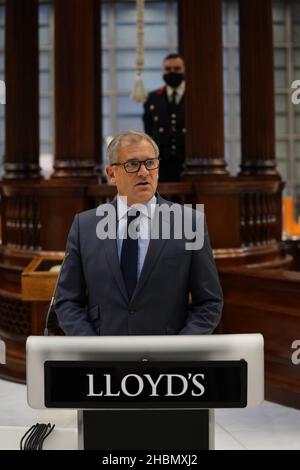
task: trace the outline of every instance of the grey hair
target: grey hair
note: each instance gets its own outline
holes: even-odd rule
[[[119,134],[114,137],[109,144],[107,148],[107,152],[109,163],[113,164],[118,162],[120,145],[128,144],[137,143],[144,140],[149,142],[155,150],[155,156],[158,157],[159,155],[159,150],[157,145],[151,137],[147,134],[143,132],[139,131],[128,131]]]

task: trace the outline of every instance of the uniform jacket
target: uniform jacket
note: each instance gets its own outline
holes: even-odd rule
[[[172,107],[169,103],[165,86],[160,89],[150,92],[144,106],[144,110],[143,119],[145,132],[152,137],[159,147],[160,157],[162,160],[162,165],[164,172],[165,164],[170,165],[175,165],[178,169],[179,175],[182,169],[182,165],[185,159],[185,136],[186,132],[185,123],[185,95],[183,95],[180,101],[176,106]],[[167,178],[161,177],[160,180],[172,180],[172,178]]]

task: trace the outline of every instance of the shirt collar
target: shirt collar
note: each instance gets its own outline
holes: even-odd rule
[[[155,195],[145,204],[135,204],[131,206],[128,206],[123,199],[118,194],[117,197],[117,207],[118,221],[124,217],[125,217],[127,213],[130,208],[135,207],[144,215],[152,220],[154,215],[155,210],[157,201],[157,199]]]
[[[177,91],[176,92],[180,98],[181,98],[185,91],[185,81],[183,80],[180,85],[176,88],[175,89],[167,85],[166,86],[166,91],[169,99],[170,97],[171,99],[173,92],[173,91]]]

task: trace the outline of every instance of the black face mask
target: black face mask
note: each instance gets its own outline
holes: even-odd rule
[[[173,88],[177,88],[182,82],[184,78],[184,74],[179,72],[168,72],[170,73],[166,73],[163,75],[163,79],[166,83],[168,85]]]

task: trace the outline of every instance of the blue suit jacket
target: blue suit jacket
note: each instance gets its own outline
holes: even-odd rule
[[[97,237],[96,228],[100,219],[94,209],[76,215],[69,234],[66,249],[68,256],[61,271],[56,298],[55,307],[59,322],[66,335],[157,335],[180,334],[210,334],[219,322],[223,304],[223,298],[216,268],[213,258],[206,226],[203,248],[195,250],[186,250],[186,238],[151,239],[141,274],[133,296],[129,301],[119,263],[116,239],[101,240]],[[162,219],[162,228],[172,228],[172,221]],[[157,201],[158,205],[171,203],[158,196]],[[195,218],[197,212],[191,209],[188,216]],[[176,205],[179,210],[183,211],[183,206]],[[116,198],[111,204],[116,208]],[[188,302],[190,293],[192,302]]]

